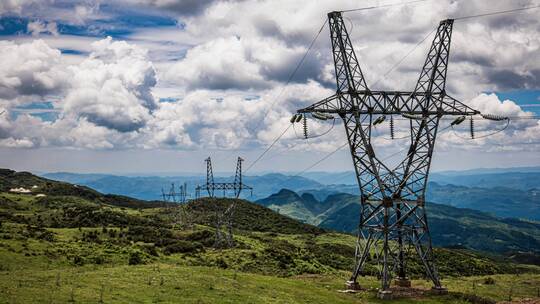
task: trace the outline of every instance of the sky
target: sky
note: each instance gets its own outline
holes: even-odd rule
[[[433,37],[433,32],[440,20],[538,5],[538,0],[493,0],[488,7],[482,0],[427,0],[404,5],[392,5],[406,1],[298,0],[251,0],[225,1],[203,0],[114,0],[110,1],[66,0],[5,0],[0,3],[0,167],[37,172],[63,171],[113,173],[204,172],[204,158],[211,156],[217,171],[233,171],[237,156],[242,156],[251,174],[276,171],[301,172],[347,142],[342,122],[308,120],[308,132],[313,138],[304,141],[300,124],[290,128],[259,161],[250,166],[288,126],[290,117],[296,110],[334,94],[336,88],[328,26],[324,26],[294,77],[290,76],[331,11],[377,6],[382,8],[344,13],[344,18],[368,86],[373,90],[413,90]],[[454,128],[446,128],[452,120],[442,120],[433,161],[433,170],[455,170],[492,167],[540,166],[540,123],[526,117],[540,113],[540,8],[513,13],[459,20],[454,25],[446,91],[464,103],[485,113],[513,117],[509,123],[475,120],[475,140],[470,139],[469,121]],[[396,140],[389,139],[389,122],[385,121],[375,129],[373,141],[376,151],[390,163],[399,161],[407,144],[404,135],[409,131],[404,121],[396,120]],[[324,171],[353,170],[348,148],[344,147],[309,170]]]

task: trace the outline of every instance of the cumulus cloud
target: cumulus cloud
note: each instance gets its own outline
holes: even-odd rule
[[[57,93],[61,89],[65,87],[67,76],[61,62],[61,54],[59,50],[51,48],[42,40],[35,40],[31,43],[17,44],[11,41],[0,41],[0,64],[2,68],[0,71],[0,99],[16,100],[26,96],[44,96]]]
[[[63,109],[67,115],[81,116],[98,125],[123,132],[135,131],[145,125],[151,115],[151,111],[156,108],[156,103],[150,89],[156,84],[156,76],[152,63],[148,61],[146,51],[122,41],[113,42],[109,37],[92,44],[93,51],[88,58],[78,65],[69,67],[73,75],[70,89],[62,103]]]
[[[314,4],[309,1],[272,1],[266,0],[214,1],[120,0],[113,4],[128,3],[161,9],[177,16],[179,26],[155,33],[151,46],[159,45],[168,55],[157,58],[164,61],[152,63],[148,54],[142,47],[151,37],[140,35],[128,42],[105,39],[93,44],[90,54],[76,64],[66,65],[59,51],[38,40],[23,44],[0,42],[0,62],[4,68],[0,72],[0,105],[8,109],[6,117],[0,119],[0,146],[16,147],[66,146],[93,149],[136,148],[169,148],[185,150],[259,148],[271,143],[286,127],[292,112],[332,94],[334,90],[334,70],[327,25],[290,85],[284,89],[284,84],[324,21],[328,11],[359,7],[358,1],[348,0],[327,1]],[[494,95],[480,94],[480,92],[521,88],[538,88],[540,53],[537,20],[524,13],[520,18],[496,17],[456,22],[448,76],[448,90],[468,104],[485,112],[516,117],[529,115],[512,101],[501,101]],[[368,84],[374,83],[446,17],[479,13],[488,10],[478,1],[453,1],[447,0],[345,14],[347,25]],[[513,121],[505,131],[478,141],[465,140],[468,130],[464,124],[454,132],[444,132],[439,138],[440,149],[475,149],[484,144],[499,149],[506,144],[538,141],[538,122],[524,119]],[[432,35],[387,77],[381,79],[373,89],[412,89],[425,59]],[[329,135],[307,141],[298,141],[292,128],[274,148],[280,149],[332,151],[346,140],[339,120]],[[22,101],[37,97],[52,98],[60,117],[51,123],[28,115],[15,116],[11,108]],[[78,2],[74,10],[82,23],[99,11],[99,6],[90,8]],[[332,124],[309,120],[310,135],[324,134]],[[399,148],[399,141],[387,141],[381,127],[381,135],[373,140],[383,148]],[[487,134],[501,126],[494,122],[478,122],[478,134]],[[48,27],[53,21],[47,20],[28,27],[36,33],[53,32]],[[171,56],[169,47],[182,44],[184,57]],[[498,10],[510,8],[507,1],[494,1],[489,9]],[[519,0],[514,6],[527,6],[531,1]],[[154,97],[172,98],[165,102],[158,102]],[[365,6],[378,3],[370,1]]]
[[[257,39],[233,36],[225,38],[219,38],[197,46],[189,50],[184,59],[173,65],[164,73],[164,78],[175,83],[181,84],[189,89],[196,89],[200,88],[216,90],[235,89],[256,89],[269,88],[277,82],[285,82],[291,73],[291,69],[302,57],[306,49],[302,47],[288,47],[284,42],[271,38]],[[306,81],[309,76],[319,76],[313,71],[318,71],[317,61],[311,60],[312,65],[305,66],[301,73],[297,74],[294,80]]]

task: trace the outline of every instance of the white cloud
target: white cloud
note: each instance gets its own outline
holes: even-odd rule
[[[10,100],[19,100],[26,96],[44,96],[55,94],[60,90],[65,87],[67,76],[61,61],[61,55],[59,50],[51,48],[41,40],[34,40],[32,43],[18,44],[11,41],[0,41],[0,64],[2,68],[0,72],[0,98]]]
[[[57,25],[55,22],[47,22],[39,20],[37,20],[28,23],[27,28],[28,32],[30,32],[33,36],[37,36],[43,33],[49,33],[53,35],[58,36],[58,32]]]
[[[151,93],[151,89],[156,83],[156,76],[152,63],[147,60],[146,51],[122,41],[114,42],[110,37],[92,44],[93,50],[88,59],[84,60],[81,64],[69,67],[73,74],[72,85],[62,104],[63,109],[67,115],[75,115],[83,117],[96,124],[123,132],[134,131],[144,126],[150,117],[151,113],[156,107],[156,103]]]
[[[46,0],[45,1],[39,0],[3,0],[1,1],[0,2],[0,14],[10,13],[14,13],[21,14],[24,10],[24,9],[28,7],[36,4],[40,4],[40,2],[51,2]]]
[[[290,116],[295,110],[333,94],[334,73],[327,25],[291,85],[281,94],[285,82],[326,17],[327,11],[376,4],[374,0],[360,5],[353,0],[327,1],[314,4],[310,1],[209,1],[190,6],[190,1],[128,0],[116,3],[135,3],[164,9],[178,14],[179,26],[162,30],[149,28],[134,33],[127,42],[104,39],[87,47],[94,38],[42,36],[44,40],[19,44],[0,42],[0,62],[4,68],[0,72],[0,104],[9,110],[18,102],[41,96],[53,97],[54,105],[60,112],[59,120],[47,123],[35,117],[20,115],[18,119],[0,118],[1,146],[62,146],[93,149],[137,148],[161,148],[187,150],[260,148],[272,142],[288,124]],[[482,91],[535,86],[535,70],[540,70],[538,30],[527,13],[509,20],[497,17],[460,22],[455,24],[448,78],[448,90],[468,104],[483,111],[500,115],[521,116],[528,115],[512,101],[499,101],[495,95],[480,95]],[[483,12],[487,9],[476,2],[438,1],[407,6],[345,14],[353,42],[368,83],[373,83],[445,17]],[[468,141],[449,131],[440,135],[437,149],[501,149],[500,145],[538,141],[538,122],[529,120],[515,120],[505,131],[484,139]],[[397,69],[379,83],[375,89],[412,89],[426,55],[431,36]],[[292,128],[277,145],[277,149],[332,151],[346,140],[339,120],[329,135],[307,141],[297,140]],[[82,23],[98,13],[99,7],[83,6],[72,8]],[[325,133],[331,125],[309,120],[310,135]],[[78,61],[62,54],[55,48],[67,48],[82,51],[90,49],[90,54],[78,55]],[[477,134],[487,134],[501,125],[494,122],[477,123]],[[375,143],[386,149],[398,147],[402,142],[375,138]],[[45,31],[53,21],[49,20],[28,27],[37,33]],[[175,97],[177,102],[157,103],[153,94],[159,97]],[[496,1],[489,9],[507,9],[508,2]],[[468,132],[464,122],[456,134],[466,137]],[[521,0],[515,6],[529,3]],[[529,150],[532,145],[519,147]],[[297,126],[298,136],[302,127]]]

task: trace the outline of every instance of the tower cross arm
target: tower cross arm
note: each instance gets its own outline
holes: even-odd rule
[[[339,114],[343,115],[347,114],[368,115],[398,115],[402,114],[419,115],[471,115],[480,114],[480,112],[468,106],[462,102],[444,93],[440,93],[436,94],[423,92],[405,91],[379,91],[363,90],[354,92],[342,93],[338,93],[297,111],[299,114],[318,112],[318,113]]]

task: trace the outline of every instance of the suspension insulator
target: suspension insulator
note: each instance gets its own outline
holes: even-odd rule
[[[390,133],[391,139],[395,139],[394,123],[393,116],[391,116],[390,121]]]
[[[296,117],[296,121],[295,122],[297,123],[301,121],[303,115],[299,114],[297,114]]]
[[[308,137],[308,133],[307,118],[305,114],[303,116],[303,130],[304,138],[307,139]]]
[[[471,116],[470,121],[470,134],[472,139],[476,138],[475,137],[474,122],[473,118]]]
[[[376,119],[375,120],[373,123],[373,125],[377,125],[381,123],[385,120],[386,117],[383,115],[381,116],[380,116]]]
[[[297,118],[297,114],[296,114],[292,116],[290,120],[290,123],[295,123],[295,122]]]
[[[466,118],[465,116],[461,116],[457,118],[453,121],[451,123],[452,126],[458,125],[462,123]]]
[[[487,114],[481,114],[482,118],[489,120],[497,121],[501,121],[509,119],[507,118],[509,117],[499,116],[501,115]]]

